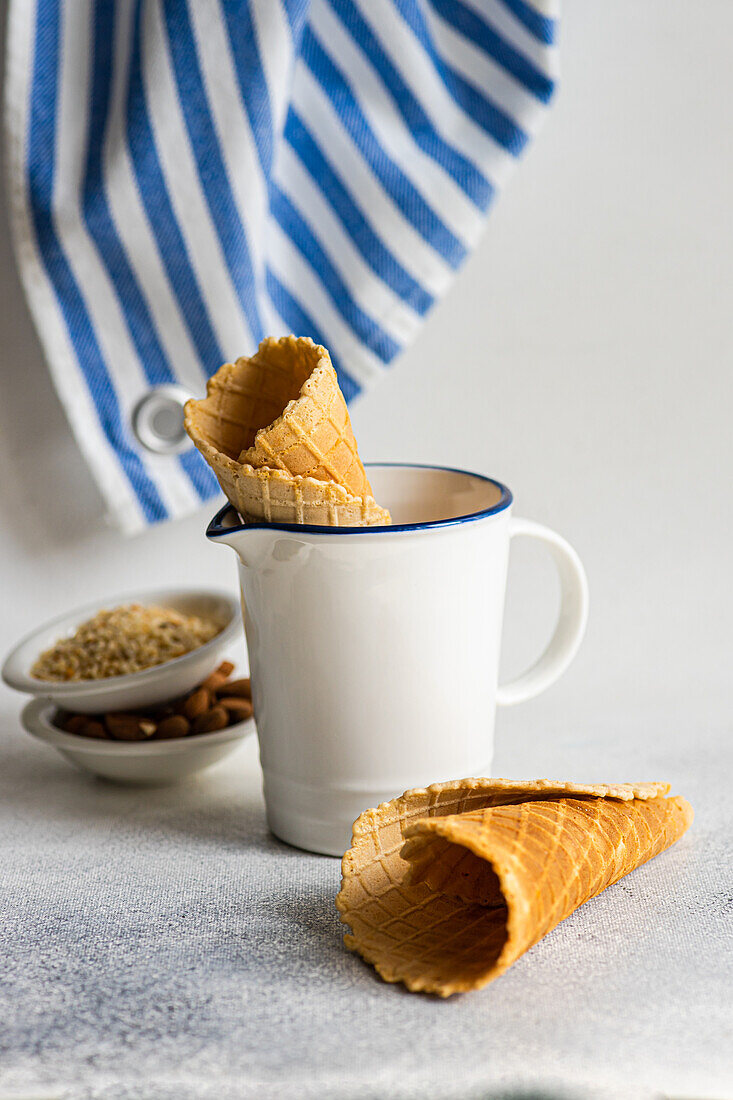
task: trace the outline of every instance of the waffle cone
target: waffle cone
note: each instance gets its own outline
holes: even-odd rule
[[[342,921],[352,929],[344,942],[373,965],[387,982],[403,982],[409,989],[446,995],[480,988],[501,974],[542,937],[586,901],[675,842],[688,828],[694,813],[683,797],[667,798],[668,784],[602,786],[474,779],[414,790],[361,816],[355,824],[351,849],[344,855],[342,886],[336,902]]]
[[[346,404],[327,350],[307,338],[264,339],[255,355],[226,364],[209,380],[205,399],[188,401],[185,411],[185,429],[214,472],[225,495],[244,518],[323,525],[358,526],[390,523],[389,513],[377,506],[357,449]]]

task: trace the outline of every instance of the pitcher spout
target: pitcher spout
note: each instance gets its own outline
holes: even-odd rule
[[[251,526],[243,522],[241,518],[233,506],[230,504],[223,507],[210,522],[205,535],[212,541],[225,544],[237,550],[241,547],[243,537],[249,540],[254,536],[262,533],[262,527],[255,524]]]
[[[206,534],[211,541],[224,544],[234,549],[243,564],[255,568],[262,563],[269,553],[272,545],[275,532],[266,524],[254,522],[250,524],[243,522],[236,510],[230,505],[226,505],[217,514],[208,526]]]

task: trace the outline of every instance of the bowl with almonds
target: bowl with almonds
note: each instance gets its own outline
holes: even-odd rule
[[[91,713],[58,708],[53,700],[38,698],[28,703],[22,714],[22,723],[29,733],[58,750],[63,756],[80,769],[119,783],[141,785],[163,785],[177,782],[206,769],[234,751],[242,739],[254,732],[250,680],[235,675],[233,663],[225,660],[201,682],[180,696],[148,706]]]

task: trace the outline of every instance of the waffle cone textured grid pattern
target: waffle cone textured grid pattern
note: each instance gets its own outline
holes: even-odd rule
[[[352,928],[345,943],[374,965],[385,981],[401,981],[411,990],[447,995],[479,988],[503,973],[512,963],[580,905],[675,842],[689,826],[693,813],[685,799],[666,797],[666,784],[646,784],[611,787],[493,780],[469,780],[410,792],[361,816],[355,825],[352,847],[344,856],[342,886],[337,901],[342,920]]]
[[[327,350],[307,338],[288,337],[263,340],[255,356],[224,365],[208,382],[206,398],[186,403],[185,429],[215,473],[226,496],[244,519],[336,526],[388,525],[389,513],[376,504],[358,452],[346,404]]]

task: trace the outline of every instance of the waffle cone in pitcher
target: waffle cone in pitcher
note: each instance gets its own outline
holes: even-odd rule
[[[657,783],[615,786],[474,779],[414,790],[361,815],[354,826],[352,846],[343,859],[342,886],[336,902],[342,921],[352,929],[344,942],[371,963],[387,982],[403,982],[410,990],[448,995],[480,988],[498,976],[576,908],[678,840],[692,822],[693,810],[682,797],[665,798],[670,786]]]
[[[307,338],[288,337],[263,340],[254,356],[223,365],[209,381],[205,399],[186,402],[184,426],[192,440],[212,468],[227,498],[244,518],[278,522],[347,526],[389,524],[389,513],[376,504],[357,449],[346,404],[327,350]]]

